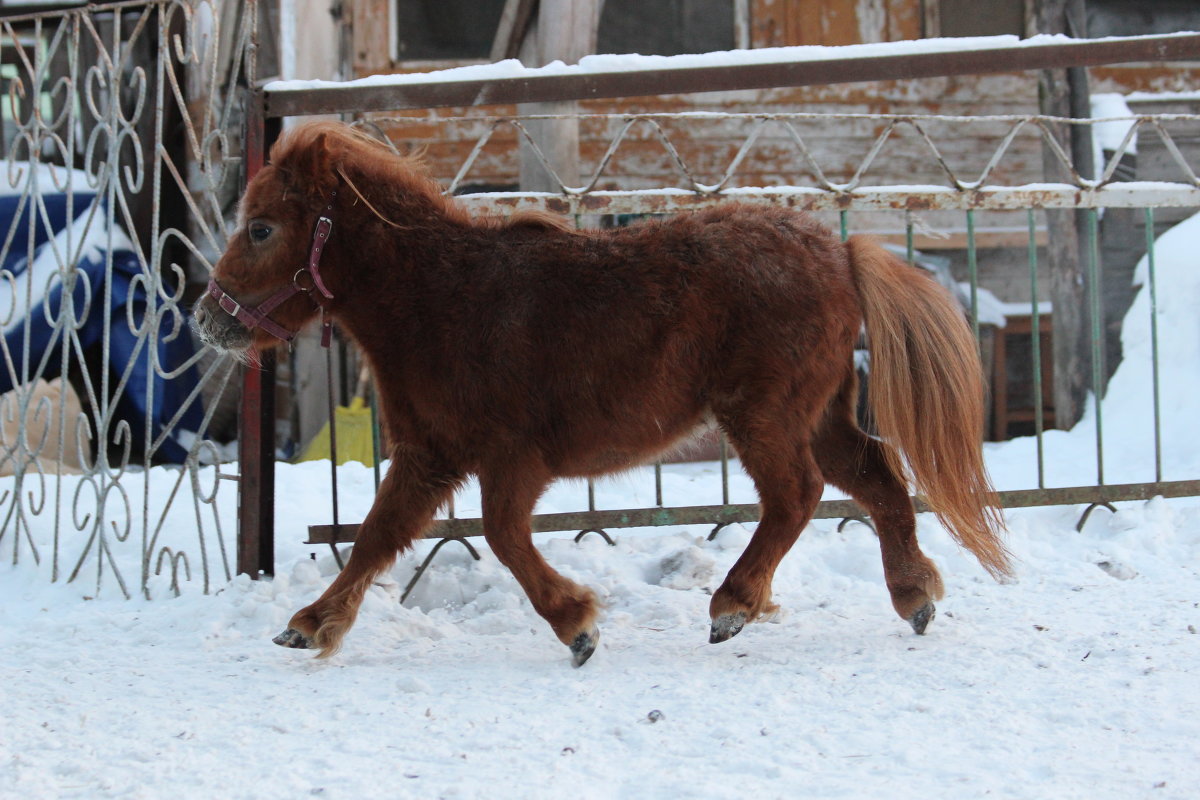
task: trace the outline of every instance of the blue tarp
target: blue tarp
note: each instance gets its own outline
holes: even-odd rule
[[[64,287],[56,274],[58,258],[47,252],[52,238],[73,226],[73,250],[79,253],[75,268],[87,277],[76,281],[72,294],[79,345],[86,352],[109,334],[109,391],[115,391],[121,377],[128,368],[129,380],[114,401],[114,418],[105,435],[111,445],[118,420],[127,421],[132,435],[132,455],[136,460],[146,451],[146,420],[149,415],[152,440],[156,441],[199,382],[194,366],[169,381],[158,375],[151,362],[149,338],[130,329],[129,319],[140,325],[147,311],[146,281],[133,279],[143,271],[128,239],[120,230],[108,231],[103,205],[93,210],[94,196],[76,191],[72,196],[73,220],[69,220],[66,194],[42,194],[40,206],[27,196],[0,196],[0,238],[13,232],[13,241],[0,267],[12,274],[18,284],[12,307],[0,308],[0,317],[15,309],[4,328],[4,339],[18,374],[13,376],[8,368],[0,365],[0,393],[13,389],[15,380],[60,377],[62,334],[47,319],[61,316]],[[194,355],[194,344],[185,326],[172,338],[175,322],[168,315],[160,322],[156,357],[163,370],[174,371]],[[182,463],[187,451],[173,436],[167,436],[153,455],[154,462]],[[198,431],[204,414],[197,398],[174,426],[173,431]],[[35,207],[33,270],[29,270],[29,214]],[[107,243],[112,242],[111,284],[105,297]],[[27,337],[30,355],[28,366],[21,363]],[[147,402],[147,388],[153,383],[152,406]],[[77,360],[79,354],[72,348],[71,361]],[[98,394],[102,388],[97,381],[93,390]],[[55,262],[46,270],[47,257]],[[109,313],[102,307],[107,298]]]

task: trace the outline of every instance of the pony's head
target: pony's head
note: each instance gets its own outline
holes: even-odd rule
[[[204,343],[228,351],[265,350],[285,342],[316,316],[329,314],[337,303],[339,286],[347,279],[337,273],[345,268],[344,259],[325,256],[326,241],[350,240],[346,228],[359,183],[372,180],[363,176],[364,164],[391,165],[405,162],[372,138],[339,123],[312,123],[290,130],[272,147],[270,164],[259,171],[248,186],[239,206],[237,228],[212,272],[210,285],[193,310],[196,326]]]

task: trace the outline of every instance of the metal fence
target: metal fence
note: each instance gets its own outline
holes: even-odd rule
[[[90,594],[160,595],[190,583],[206,592],[231,578],[236,474],[219,464],[230,460],[238,412],[223,389],[238,380],[235,362],[200,351],[189,329],[190,288],[202,281],[226,242],[226,219],[242,183],[241,126],[247,87],[253,85],[254,18],[244,4],[214,0],[149,0],[0,18],[0,79],[3,83],[3,137],[0,170],[0,360],[0,555],[55,580],[76,581]]]
[[[1005,507],[1083,503],[1081,526],[1093,508],[1117,501],[1200,494],[1198,479],[1163,480],[1157,380],[1147,387],[1147,415],[1154,417],[1154,475],[1134,483],[1106,483],[1102,407],[1105,384],[1103,314],[1097,232],[1103,209],[1141,209],[1152,266],[1157,208],[1200,208],[1199,170],[1177,142],[1198,135],[1200,117],[1188,114],[1139,116],[1125,120],[1128,133],[1095,174],[1072,163],[1064,144],[1063,128],[1094,123],[1041,116],[970,117],[780,114],[640,115],[583,117],[592,127],[609,131],[609,145],[591,173],[578,185],[566,185],[543,156],[531,131],[536,118],[475,115],[460,121],[476,131],[477,141],[447,189],[453,192],[470,181],[473,164],[500,130],[540,158],[556,189],[550,192],[465,194],[459,200],[483,212],[505,214],[520,209],[543,209],[566,215],[675,213],[727,201],[782,204],[824,214],[845,237],[864,218],[875,229],[888,213],[909,259],[918,257],[913,241],[930,229],[955,228],[965,254],[968,305],[978,333],[980,326],[978,264],[980,220],[1016,215],[1019,221],[1006,225],[1007,238],[1026,254],[1033,363],[1040,363],[1039,292],[1046,282],[1045,245],[1055,212],[1081,217],[1080,278],[1089,315],[1090,423],[1095,429],[1094,476],[1069,485],[1046,485],[1043,416],[1035,414],[1036,457],[1030,463],[1027,485],[1000,493]],[[1200,36],[1174,36],[1003,49],[987,53],[923,55],[711,69],[460,81],[305,87],[267,85],[263,100],[264,116],[342,113],[383,138],[400,137],[412,117],[387,117],[392,110],[687,91],[792,86],[838,81],[917,77],[1176,58],[1200,58]],[[533,530],[592,532],[621,527],[687,524],[721,526],[758,519],[756,503],[730,503],[730,473],[737,468],[721,447],[721,490],[710,505],[679,507],[663,504],[662,465],[654,467],[655,505],[641,509],[596,509],[594,484],[588,483],[586,510],[534,516]],[[636,138],[656,140],[679,180],[676,184],[631,191],[602,189],[626,143]],[[828,176],[805,133],[806,126],[837,127],[864,123],[879,133],[848,180]],[[708,123],[741,127],[741,144],[723,169],[697,168],[672,143],[671,122],[681,122],[690,128]],[[738,172],[748,154],[766,138],[791,149],[799,181],[775,188],[742,187]],[[905,138],[934,177],[918,186],[877,186],[868,181],[872,166],[899,138]],[[1151,181],[1124,181],[1121,164],[1138,136],[1154,139],[1167,154],[1172,175]],[[967,165],[950,163],[939,143],[972,125],[992,126],[996,145]],[[1017,147],[1031,142],[1046,154],[1046,170],[1057,182],[1005,182],[1005,162]],[[480,519],[456,517],[452,508],[449,517],[430,530],[429,538],[461,542],[481,532]],[[310,544],[352,542],[357,525],[339,521],[334,507],[334,524],[310,526]],[[862,511],[850,500],[822,501],[816,515],[828,518],[861,518]],[[1038,399],[1045,390],[1035,369],[1032,393]],[[1156,293],[1153,268],[1147,291]],[[249,535],[267,537],[270,531],[260,528]]]
[[[981,69],[1030,69],[1089,63],[1200,57],[1200,37],[1160,37],[963,56],[946,55],[795,64],[522,81],[435,83],[396,89],[255,87],[255,3],[214,0],[141,0],[0,19],[0,80],[4,81],[0,241],[0,382],[0,558],[33,565],[50,580],[76,581],[92,591],[152,596],[194,585],[206,592],[238,572],[273,572],[274,363],[240,375],[233,361],[197,349],[187,325],[190,287],[203,284],[226,239],[231,209],[247,176],[263,162],[271,122],[289,114],[342,113],[378,127],[378,112],[411,108],[703,90],[720,90],[977,72]],[[973,119],[749,114],[719,120],[745,131],[734,158],[714,174],[689,162],[672,143],[670,118],[657,114],[592,120],[611,133],[609,149],[586,182],[550,193],[472,195],[463,201],[498,214],[532,206],[570,215],[669,213],[729,200],[786,204],[826,214],[844,233],[878,225],[876,214],[893,215],[910,258],[927,226],[961,228],[975,307],[977,233],[992,226],[987,214],[1015,213],[1028,233],[1031,307],[1038,314],[1039,242],[1054,209],[1084,209],[1084,230],[1096,230],[1101,209],[1143,208],[1151,248],[1157,208],[1200,206],[1197,168],[1176,142],[1200,130],[1196,116],[1139,117],[1132,127],[1162,143],[1178,173],[1154,183],[1117,181],[1121,152],[1114,153],[1094,180],[1081,176],[1055,142],[1063,121],[1039,116]],[[660,524],[726,524],[757,519],[756,504],[731,502],[736,462],[723,457],[721,487],[707,506],[664,505],[661,468],[654,470],[656,504],[647,508],[599,510],[591,486],[582,511],[534,518],[536,531],[587,531]],[[1085,503],[1200,493],[1197,480],[1164,480],[1161,467],[1150,480],[1117,486],[1105,482],[1104,434],[1097,400],[1095,479],[1079,486],[1047,487],[1038,457],[1027,488],[1003,492],[1005,505]],[[626,143],[639,136],[656,139],[681,179],[677,185],[632,192],[599,189]],[[863,123],[880,131],[856,172],[834,178],[808,143],[807,127]],[[767,139],[791,148],[805,188],[746,188],[737,177],[745,156]],[[937,186],[871,187],[870,166],[901,138],[915,145],[940,179]],[[998,180],[1009,152],[1032,138],[1065,167],[1063,183],[1047,186],[1008,185]],[[972,123],[1001,129],[996,150],[970,170],[945,157],[939,138]],[[474,116],[480,140],[454,182],[468,181],[474,159],[496,131],[512,128],[525,139],[528,119]],[[429,534],[447,541],[479,533],[478,519],[450,519]],[[352,541],[354,524],[314,527],[313,542]],[[824,517],[857,517],[860,511],[847,500],[821,504]],[[1085,245],[1085,269],[1098,269],[1096,255]],[[236,438],[238,465],[229,465]]]

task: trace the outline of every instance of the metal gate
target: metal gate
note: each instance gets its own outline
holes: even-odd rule
[[[0,473],[0,553],[55,580],[76,581],[90,594],[162,595],[190,582],[206,591],[229,580],[235,568],[227,547],[234,524],[236,474],[222,464],[232,460],[238,410],[224,390],[238,379],[235,363],[200,350],[188,326],[191,297],[224,246],[229,214],[243,180],[242,125],[248,89],[254,84],[254,5],[220,0],[143,0],[0,19],[0,79],[4,84],[0,188],[0,358]]]

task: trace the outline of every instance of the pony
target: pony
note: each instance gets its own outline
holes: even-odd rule
[[[762,516],[746,548],[710,599],[710,643],[723,642],[778,609],[772,601],[773,572],[811,518],[826,481],[851,495],[873,518],[893,608],[918,635],[924,633],[944,592],[939,571],[918,546],[910,483],[956,539],[997,579],[1011,572],[1002,515],[982,461],[983,382],[976,344],[959,304],[933,279],[860,235],[843,242],[807,214],[778,207],[731,203],[611,230],[577,230],[549,214],[478,217],[446,195],[416,157],[402,156],[348,125],[308,123],[285,132],[243,194],[236,228],[193,315],[203,342],[246,358],[289,340],[296,330],[320,316],[326,332],[334,321],[356,343],[375,376],[391,463],[344,568],[316,601],[295,614],[276,644],[337,652],[372,581],[425,531],[469,475],[479,477],[484,537],[579,667],[594,653],[599,636],[597,595],[553,570],[532,543],[530,518],[536,502],[551,480],[606,475],[651,460],[706,423],[720,426],[757,488]],[[879,436],[869,436],[859,428],[853,350],[865,321],[870,358],[868,402]]]

